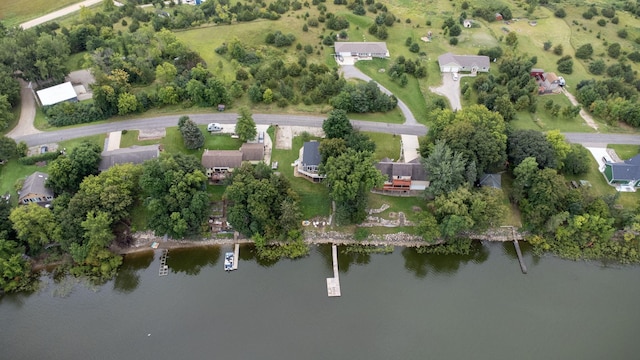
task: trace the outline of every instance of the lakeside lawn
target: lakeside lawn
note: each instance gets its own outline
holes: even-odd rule
[[[303,140],[301,136],[295,136],[292,141],[292,150],[273,149],[272,154],[272,161],[278,161],[279,167],[277,171],[290,181],[292,188],[299,194],[301,203],[301,209],[304,219],[310,219],[317,216],[328,217],[330,213],[331,203],[329,196],[328,190],[325,185],[311,182],[303,178],[293,176],[293,167],[291,166],[298,157],[299,151],[303,144]]]

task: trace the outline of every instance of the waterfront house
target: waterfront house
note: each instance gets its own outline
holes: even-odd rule
[[[419,191],[425,190],[429,185],[425,168],[418,158],[406,163],[398,162],[394,162],[386,158],[374,165],[386,178],[382,188],[377,190],[387,193],[398,195],[405,194],[409,195]]]
[[[299,153],[299,159],[297,160],[294,172],[303,177],[313,182],[321,182],[326,176],[326,175],[318,173],[318,169],[321,162],[321,156],[319,150],[319,142],[315,141],[308,142],[305,142]]]

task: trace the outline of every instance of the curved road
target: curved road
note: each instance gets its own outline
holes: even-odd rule
[[[340,70],[345,78],[354,78],[366,81],[373,81],[373,79],[368,76],[352,65],[342,65]],[[401,100],[397,97],[397,105],[403,114],[405,121],[404,125],[418,125],[418,123],[414,116],[406,104]],[[381,85],[382,84],[377,83],[381,91],[389,96],[394,95],[390,91]]]

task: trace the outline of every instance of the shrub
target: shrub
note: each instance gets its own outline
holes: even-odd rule
[[[621,39],[626,39],[628,37],[628,33],[626,29],[622,29],[617,32],[618,37],[623,38]]]
[[[605,65],[604,61],[599,59],[589,64],[589,70],[592,74],[596,75],[600,75],[605,72],[604,71],[606,66]]]
[[[601,10],[602,17],[603,16],[607,18],[611,18],[615,17],[615,10],[612,6],[611,8],[605,8]]]
[[[461,33],[461,28],[457,23],[449,28],[449,35],[452,36],[459,36]]]
[[[603,19],[599,19],[597,22],[598,25],[603,27],[606,26],[606,21]]]
[[[52,161],[56,159],[61,155],[59,151],[56,151],[52,152],[48,152],[28,157],[23,157],[18,159],[18,162],[23,165],[33,165],[38,162],[45,161]]]
[[[590,12],[584,12],[582,15],[583,18],[588,20],[592,19],[594,15]]]
[[[611,21],[613,24],[617,24],[619,23],[619,19],[616,15],[616,17],[612,18]]]
[[[548,40],[544,42],[543,47],[544,50],[547,51],[552,48],[552,42]]]
[[[593,48],[591,44],[585,44],[578,48],[576,52],[575,57],[581,59],[586,59],[590,57],[593,53]]]
[[[458,38],[456,37],[451,37],[449,40],[449,44],[454,46],[458,44]]]
[[[620,44],[618,43],[614,43],[610,45],[609,46],[607,50],[608,55],[612,58],[618,58],[620,54],[621,48]]]
[[[637,63],[638,62],[640,62],[640,52],[636,51],[635,51],[627,55],[629,60],[630,60]]]
[[[561,44],[557,44],[553,49],[553,53],[556,55],[562,55],[563,53],[563,48]]]
[[[560,8],[554,12],[554,15],[559,18],[565,18],[566,16],[566,11],[562,8]]]
[[[419,47],[418,43],[414,43],[409,47],[409,51],[414,53],[418,53],[420,51],[420,47]]]

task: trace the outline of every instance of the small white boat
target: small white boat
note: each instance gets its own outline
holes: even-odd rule
[[[234,254],[233,252],[227,252],[225,253],[224,264],[224,269],[225,271],[229,271],[233,270]]]

